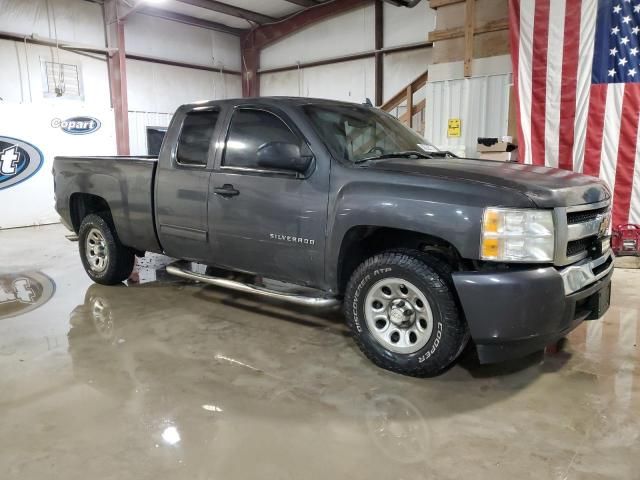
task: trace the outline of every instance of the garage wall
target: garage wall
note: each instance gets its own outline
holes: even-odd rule
[[[127,52],[165,59],[217,67],[222,67],[233,70],[240,70],[240,40],[237,36],[192,26],[142,14],[135,14],[128,19],[125,25],[126,48]]]
[[[369,5],[316,24],[286,37],[282,40],[261,50],[260,69],[269,69],[366,52],[374,51],[374,6]],[[260,75],[260,89],[262,95],[300,95],[362,102],[368,97],[373,99],[375,85],[373,57],[322,66],[276,73],[265,73]],[[435,28],[435,11],[429,8],[425,0],[412,9],[397,7],[384,3],[383,44],[384,48],[402,46],[425,41],[427,33]],[[431,60],[431,48],[384,55],[384,100],[390,98],[411,80],[426,70]]]
[[[33,145],[42,154],[42,163],[36,173],[24,181],[4,188],[0,185],[0,204],[6,206],[0,209],[0,229],[57,222],[59,218],[53,207],[53,182],[50,174],[55,155],[115,154],[115,131],[110,103],[106,57],[101,54],[81,54],[20,41],[0,40],[0,137],[4,137],[2,149],[10,148],[19,141]],[[44,39],[57,39],[62,44],[78,44],[100,49],[105,47],[101,5],[77,0],[33,0],[0,0],[0,32]],[[81,95],[72,97],[58,97],[47,92],[46,69],[42,67],[45,62],[65,63],[77,67]],[[71,135],[51,125],[54,119],[64,120],[79,116],[89,116],[100,120],[101,127],[90,135]]]
[[[360,103],[366,99],[374,97],[374,60],[369,58],[360,60],[283,72],[261,75],[261,95],[267,96],[271,95],[304,96],[320,98],[329,98]]]
[[[43,103],[56,104],[61,102],[83,102],[103,106],[109,106],[109,98],[103,95],[108,86],[106,59],[103,55],[84,55],[33,44],[8,40],[0,40],[0,62],[2,66],[0,78],[0,96],[5,103]],[[57,35],[61,44],[70,43],[80,44],[97,48],[104,48],[104,36],[102,22],[102,10],[99,5],[79,0],[36,0],[27,2],[22,0],[0,0],[0,31],[23,36],[35,35],[42,38],[53,39]],[[60,99],[45,97],[42,73],[42,65],[44,61],[65,63],[78,66],[84,96],[80,100]]]
[[[476,155],[477,137],[499,137],[507,134],[509,115],[509,94],[512,82],[511,73],[436,81],[426,83],[426,100],[425,137],[441,149],[448,150],[463,156],[472,157]],[[457,138],[448,138],[447,133],[448,120],[454,118],[461,119],[461,136]]]
[[[172,114],[180,105],[197,101],[241,97],[241,76],[129,59],[127,65],[128,96],[130,127],[130,148],[132,156],[146,154],[146,126],[167,126]],[[240,71],[240,37],[139,14],[130,17],[125,27],[126,49],[127,53],[236,71]]]
[[[465,78],[464,62],[465,54],[465,37],[435,39],[432,60],[426,89],[425,136],[441,148],[466,156],[477,156],[477,137],[498,137],[512,134],[513,126],[510,121],[510,95],[512,84],[512,70],[509,52],[509,31],[503,28],[497,30],[474,35],[470,76]],[[507,0],[476,0],[474,23],[477,27],[491,23],[503,24],[509,13]],[[464,27],[466,11],[465,3],[442,3],[437,10],[437,30],[441,33]],[[461,123],[460,137],[448,136],[448,122],[452,119],[459,119]]]
[[[50,174],[54,155],[115,155],[114,115],[111,106],[106,55],[72,52],[22,41],[0,40],[0,137],[5,137],[6,143],[19,139],[36,147],[43,155],[42,166],[33,176],[22,182],[5,188],[0,183],[0,205],[21,205],[15,209],[0,209],[0,229],[55,222],[59,219],[53,208],[53,187]],[[181,104],[199,100],[241,96],[240,76],[136,60],[127,60],[131,154],[146,154],[146,126],[166,126],[176,108]],[[138,14],[129,17],[125,32],[126,53],[149,56],[164,60],[187,62],[212,67],[240,71],[240,46],[238,37]],[[58,40],[60,44],[72,44],[104,49],[105,41],[102,7],[96,3],[77,0],[0,0],[0,32],[31,38]],[[45,94],[46,80],[41,64],[46,61],[77,65],[82,95],[72,98]],[[76,116],[92,116],[101,122],[100,129],[89,135],[70,135],[51,125],[55,117],[64,120]]]
[[[0,0],[0,31],[29,35],[33,34],[45,38],[54,38],[57,32],[59,39],[69,42],[74,42],[97,46],[104,46],[104,33],[102,19],[101,6],[97,4],[79,0],[19,0]]]

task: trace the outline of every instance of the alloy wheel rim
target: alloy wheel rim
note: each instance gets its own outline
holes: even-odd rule
[[[106,269],[109,259],[106,241],[101,232],[96,228],[92,228],[87,235],[85,242],[85,255],[90,268],[93,272],[100,273]]]
[[[404,354],[411,354],[417,352],[425,346],[431,337],[433,329],[433,314],[429,303],[425,295],[412,283],[399,278],[385,278],[375,283],[369,290],[366,297],[364,310],[366,322],[369,330],[378,343],[392,352]]]

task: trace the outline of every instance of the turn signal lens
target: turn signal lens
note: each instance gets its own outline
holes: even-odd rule
[[[485,210],[484,227],[484,232],[498,232],[499,222],[499,213],[494,210]]]
[[[494,238],[484,238],[482,245],[482,257],[487,258],[497,257],[499,253],[499,243],[498,239]]]
[[[480,255],[483,260],[510,262],[552,262],[554,255],[554,227],[552,210],[493,208],[486,208],[484,212]]]

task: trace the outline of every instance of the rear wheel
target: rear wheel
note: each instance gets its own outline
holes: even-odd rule
[[[437,375],[449,367],[461,353],[469,339],[466,324],[460,313],[450,278],[450,268],[438,259],[421,253],[403,250],[383,253],[368,259],[356,269],[349,282],[345,297],[346,317],[356,342],[364,354],[378,366],[402,374],[421,377]]]
[[[86,272],[94,282],[107,285],[115,285],[127,279],[133,270],[135,259],[133,251],[121,244],[111,224],[102,215],[92,214],[84,218],[79,230],[79,249],[82,262]]]

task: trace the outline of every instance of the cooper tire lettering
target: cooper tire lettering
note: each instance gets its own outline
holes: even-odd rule
[[[439,259],[419,251],[406,249],[398,249],[381,253],[371,257],[358,266],[352,274],[345,291],[345,316],[353,337],[360,349],[373,363],[387,370],[412,376],[427,377],[440,374],[456,360],[469,340],[469,332],[455,299],[455,291],[451,281],[452,267]],[[377,307],[366,304],[370,299],[369,291],[386,278],[394,280],[403,279],[423,296],[422,305],[417,305],[420,311],[428,303],[432,328],[423,325],[414,328],[428,329],[429,335],[425,342],[414,350],[405,352],[388,348],[384,338],[380,339],[380,332],[375,330],[405,328],[409,330],[412,326],[399,326],[389,309],[399,297],[395,299],[393,288],[390,294],[374,296],[374,303],[383,303]],[[377,312],[375,319],[381,318],[380,323],[372,321],[368,316],[372,308]],[[427,320],[420,318],[428,326]],[[403,294],[395,292],[396,297]]]

